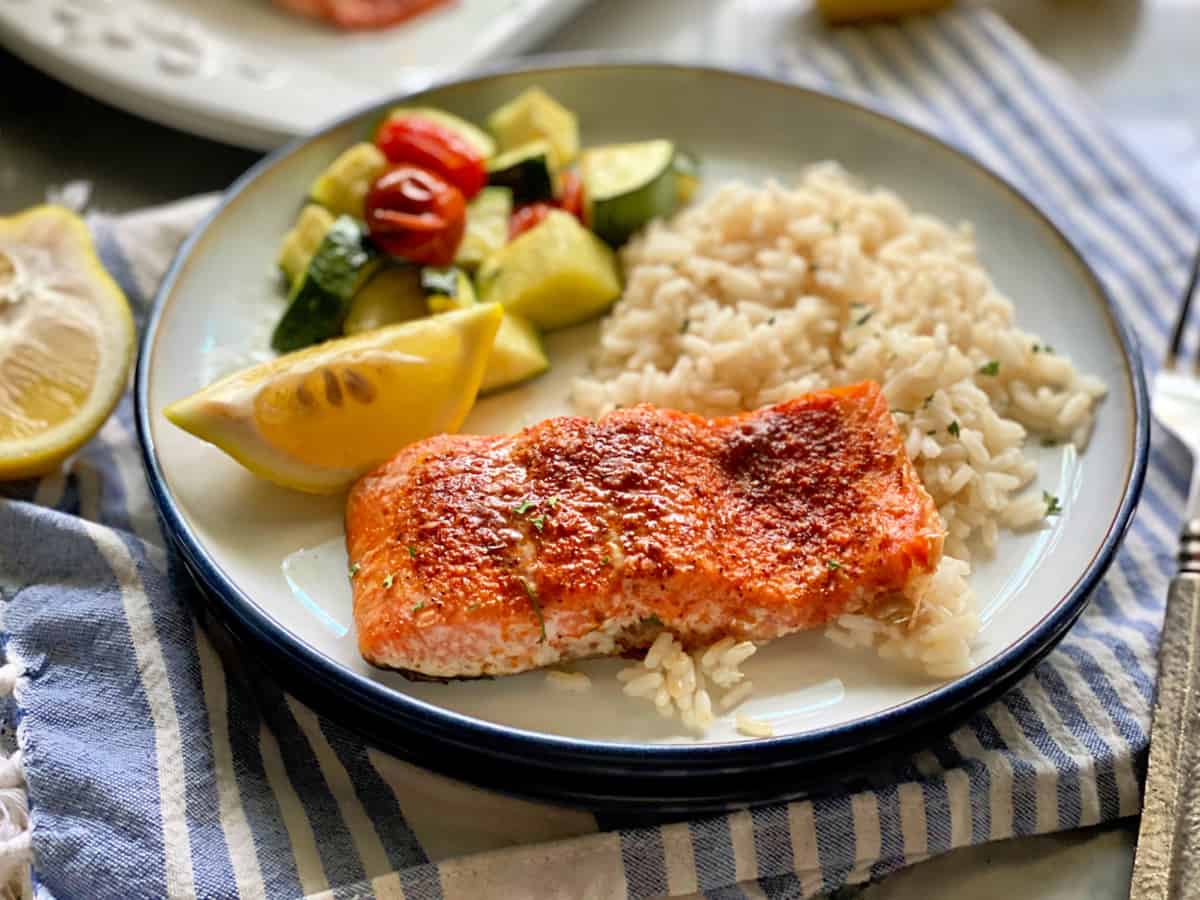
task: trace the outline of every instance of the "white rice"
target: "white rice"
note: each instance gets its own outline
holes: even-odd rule
[[[920,477],[937,504],[946,530],[946,555],[936,573],[915,580],[903,601],[869,615],[850,610],[828,626],[828,636],[845,646],[875,646],[883,656],[911,662],[934,676],[947,677],[967,670],[979,623],[968,579],[972,554],[992,552],[1001,528],[1026,528],[1044,521],[1048,503],[1032,483],[1037,467],[1022,451],[1030,431],[1044,440],[1087,442],[1096,402],[1106,392],[1101,380],[1081,373],[1037,336],[1016,328],[1012,303],[998,292],[976,255],[972,230],[913,212],[889,190],[862,188],[837,166],[825,163],[805,171],[796,187],[729,184],[668,222],[654,222],[623,250],[627,289],[605,322],[591,372],[574,384],[573,401],[579,413],[594,416],[641,402],[716,416],[770,405],[813,390],[872,378],[882,385]],[[690,658],[662,635],[625,683],[625,692],[654,700],[661,713],[686,715],[699,728],[711,701],[706,683],[744,700],[740,662],[705,666],[713,649]],[[762,733],[761,723],[742,727],[743,733]],[[732,643],[717,654],[728,661]]]

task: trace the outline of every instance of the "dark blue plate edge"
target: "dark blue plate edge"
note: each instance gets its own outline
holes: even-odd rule
[[[293,683],[317,679],[324,694],[332,684],[351,707],[374,720],[377,727],[364,730],[381,734],[378,725],[420,730],[424,737],[518,764],[535,758],[591,774],[625,775],[640,772],[674,780],[704,773],[732,773],[798,765],[862,751],[899,736],[922,730],[998,693],[996,685],[1009,686],[1052,648],[1080,615],[1129,528],[1143,486],[1149,454],[1149,399],[1138,346],[1112,299],[1082,255],[1057,225],[1018,189],[982,163],[930,133],[895,118],[881,106],[760,74],[719,67],[615,58],[610,54],[575,53],[537,58],[528,64],[499,66],[469,77],[432,85],[428,89],[467,84],[500,75],[566,68],[641,67],[746,79],[806,93],[877,118],[956,155],[1004,189],[1047,226],[1078,264],[1103,302],[1111,327],[1119,342],[1134,403],[1135,431],[1131,470],[1119,508],[1098,551],[1068,594],[1036,625],[1001,654],[961,678],[905,704],[826,729],[801,735],[696,746],[630,744],[587,741],[541,734],[477,720],[410,698],[347,670],[292,637],[226,578],[188,529],[165,484],[151,434],[148,401],[149,357],[165,302],[189,254],[212,221],[250,182],[313,138],[413,95],[370,105],[342,117],[313,134],[298,138],[257,163],[233,183],[217,206],[182,245],[157,292],[142,341],[134,387],[137,430],[150,489],[167,532],[210,597],[237,627],[297,668]],[[380,742],[399,748],[395,740],[385,736]],[[354,724],[361,731],[371,722]]]

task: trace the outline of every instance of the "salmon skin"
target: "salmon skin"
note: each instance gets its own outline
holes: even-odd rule
[[[912,578],[937,568],[944,534],[935,506],[916,474],[878,384],[867,382],[811,394],[755,412],[715,419],[642,405],[596,419],[552,418],[509,436],[443,435],[415,443],[355,485],[347,501],[346,530],[360,653],[371,664],[436,678],[514,674],[561,661],[643,648],[665,628],[693,649],[728,636],[762,641],[823,624],[843,611],[897,598]]]

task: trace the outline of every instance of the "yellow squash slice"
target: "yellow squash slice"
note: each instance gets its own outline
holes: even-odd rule
[[[277,484],[312,493],[334,493],[392,456],[409,442],[458,429],[475,400],[503,313],[501,307],[493,304],[411,321],[319,344],[234,374],[164,409],[164,415],[174,424],[222,449],[252,472]]]
[[[109,416],[125,389],[135,344],[134,324],[126,297],[98,260],[86,224],[74,213],[62,207],[40,206],[0,221],[0,480],[45,474],[91,438]]]

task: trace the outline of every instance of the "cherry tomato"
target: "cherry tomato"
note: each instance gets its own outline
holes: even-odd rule
[[[469,201],[487,184],[487,175],[484,159],[468,142],[450,129],[431,120],[417,116],[407,116],[400,118],[387,120],[380,126],[375,139],[376,145],[392,163],[418,166],[435,173],[458,188]]]
[[[414,166],[402,165],[391,168],[373,183],[365,199],[365,216],[371,238],[386,253],[412,262],[437,266],[449,265],[453,260],[465,228],[465,200],[460,190],[432,172]]]
[[[561,173],[561,192],[558,202],[560,208],[576,217],[580,222],[586,225],[585,216],[585,200],[583,184],[579,174],[572,170]]]
[[[510,218],[509,227],[509,241],[529,230],[544,220],[548,213],[555,209],[554,205],[542,202],[536,202],[523,205],[516,208]]]

